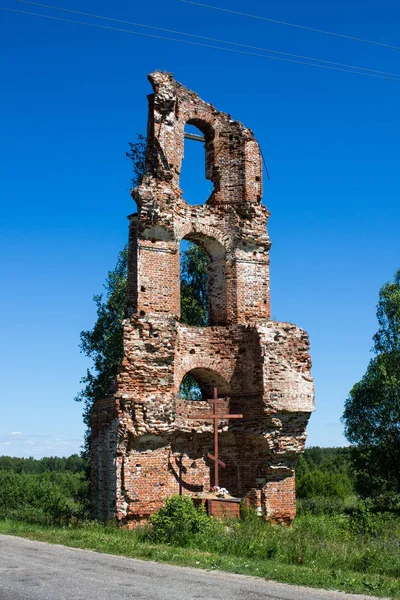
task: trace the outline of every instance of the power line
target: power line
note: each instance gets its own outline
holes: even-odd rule
[[[362,72],[355,70],[349,70],[331,66],[309,63],[302,61],[274,56],[269,56],[262,54],[229,48],[225,48],[209,44],[194,42],[152,34],[143,33],[124,29],[89,23],[52,16],[13,9],[0,7],[0,9],[9,12],[28,15],[43,18],[50,20],[69,23],[111,31],[121,32],[133,35],[175,42],[193,46],[214,49],[227,52],[258,57],[261,58],[303,65],[307,66],[352,74],[379,79],[389,80],[390,81],[399,82],[399,78],[388,77],[367,72]]]
[[[31,0],[16,0],[18,2],[43,8],[65,12],[88,17],[98,19],[110,21],[163,32],[180,35],[193,38],[245,48],[252,50],[262,51],[298,59],[312,61],[343,68],[364,71],[397,78],[400,75],[388,72],[351,65],[310,57],[278,51],[260,47],[252,46],[220,39],[202,36],[174,30],[123,20],[102,16],[95,14],[78,11],[30,1]]]
[[[192,1],[193,0],[179,0],[180,2],[219,11],[233,14],[246,17],[265,21],[286,26],[323,34],[338,37],[355,41],[379,46],[397,50],[400,50],[400,47],[375,41],[337,33],[301,25],[278,20],[233,10],[215,6]]]

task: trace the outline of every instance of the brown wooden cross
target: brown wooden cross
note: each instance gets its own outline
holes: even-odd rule
[[[225,403],[222,399],[218,399],[217,388],[214,388],[213,393],[213,399],[209,399],[208,402],[213,406],[212,414],[201,414],[190,417],[193,420],[213,420],[214,444],[214,455],[208,452],[208,456],[214,463],[214,485],[219,487],[219,466],[226,467],[225,463],[219,459],[218,438],[218,420],[223,419],[234,419],[243,418],[243,414],[225,414],[221,415],[217,413],[217,405]]]

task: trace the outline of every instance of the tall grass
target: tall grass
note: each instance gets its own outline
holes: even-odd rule
[[[400,579],[400,518],[391,514],[372,514],[367,511],[342,515],[316,515],[306,514],[295,519],[291,527],[270,524],[262,521],[251,510],[245,519],[225,522],[208,519],[207,527],[201,515],[200,527],[192,528],[192,534],[186,523],[177,530],[171,529],[170,522],[166,522],[166,528],[146,528],[141,534],[144,540],[150,542],[160,539],[172,545],[210,552],[220,555],[263,560],[273,560],[281,564],[305,566],[314,569],[349,571],[365,574],[385,575]],[[180,534],[184,530],[186,535]]]
[[[253,517],[243,521],[220,522],[209,520],[208,527],[204,526],[196,533],[162,543],[155,541],[153,528],[148,525],[131,531],[120,529],[111,524],[103,525],[94,522],[78,523],[74,525],[53,527],[23,523],[7,520],[0,521],[0,532],[24,536],[36,539],[131,557],[154,560],[196,567],[253,575],[284,582],[358,593],[367,593],[400,599],[399,519],[392,517],[373,518],[374,528],[367,530],[352,524],[350,516],[305,515],[297,518],[292,527],[268,524]]]
[[[346,471],[346,453],[318,453],[311,449],[309,463],[301,465],[298,483],[301,493],[298,502],[298,515],[291,527],[270,524],[261,520],[251,511],[245,511],[241,521],[217,521],[208,517],[203,510],[197,511],[188,497],[176,497],[166,501],[165,507],[145,525],[132,531],[119,529],[113,524],[104,525],[88,520],[88,500],[89,484],[78,460],[59,462],[12,459],[6,456],[0,466],[0,532],[26,536],[38,539],[111,553],[260,576],[293,583],[400,598],[400,499],[386,497],[362,500],[356,497],[348,479],[345,487],[339,480]],[[325,477],[313,478],[318,458]],[[330,469],[336,473],[335,477],[329,475]]]

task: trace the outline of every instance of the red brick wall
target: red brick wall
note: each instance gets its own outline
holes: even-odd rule
[[[207,502],[207,513],[211,516],[218,518],[240,518],[240,504],[236,502],[223,501],[217,500],[213,500],[209,499]]]
[[[278,522],[289,522],[294,519],[296,512],[295,480],[295,476],[294,475],[281,479],[268,481],[265,487],[264,492],[265,514],[268,519]]]
[[[308,335],[295,325],[270,321],[269,238],[266,228],[269,213],[261,203],[262,183],[262,166],[259,146],[251,131],[176,82],[171,75],[157,72],[149,77],[154,93],[150,96],[146,172],[141,185],[132,192],[139,211],[130,217],[128,293],[128,317],[124,322],[124,358],[112,397],[96,402],[92,412],[92,437],[93,493],[95,513],[100,518],[116,517],[119,522],[130,524],[146,517],[160,507],[165,497],[178,493],[194,495],[208,491],[213,483],[213,468],[206,454],[212,450],[212,423],[192,420],[197,411],[211,411],[210,405],[185,401],[179,395],[180,382],[186,373],[191,373],[198,382],[205,398],[210,398],[214,387],[226,398],[222,409],[244,414],[241,420],[222,421],[220,425],[220,454],[227,467],[220,470],[220,484],[240,498],[250,494],[266,518],[290,521],[295,513],[294,465],[305,444],[305,429],[314,405]],[[184,238],[203,246],[209,256],[209,326],[204,329],[180,325],[179,245]],[[196,125],[205,135],[206,175],[214,184],[213,193],[204,205],[190,207],[184,199],[179,180],[184,146],[184,127],[187,122]]]

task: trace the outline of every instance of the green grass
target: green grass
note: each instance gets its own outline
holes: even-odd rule
[[[8,519],[0,521],[0,533],[25,537],[32,539],[130,557],[165,562],[172,564],[251,575],[286,583],[383,596],[400,599],[400,553],[398,545],[400,530],[400,521],[395,518],[378,518],[366,533],[362,528],[352,528],[346,516],[319,516],[305,515],[297,518],[292,527],[270,525],[253,518],[244,521],[223,523],[213,521],[209,529],[192,537],[185,547],[152,543],[149,528],[144,527],[131,531],[90,523],[84,525],[59,527],[31,524]]]

